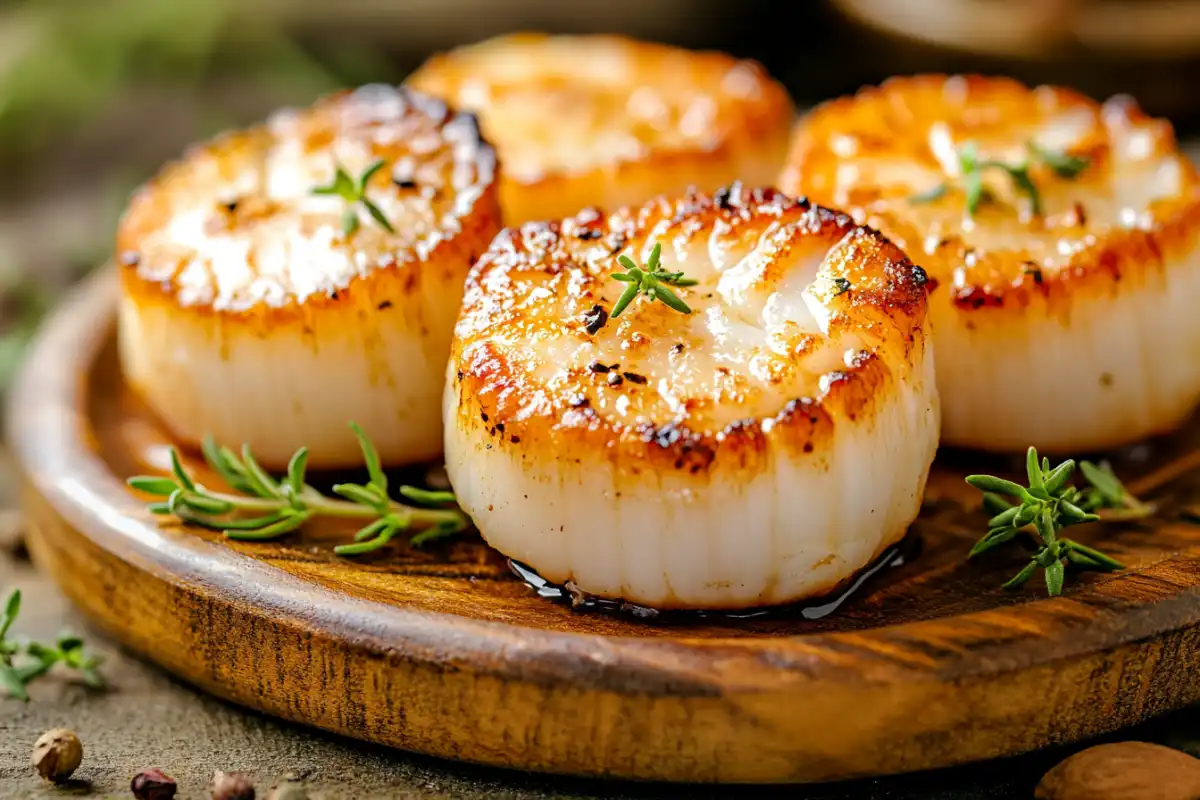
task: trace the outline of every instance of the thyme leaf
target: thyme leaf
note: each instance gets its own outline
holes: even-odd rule
[[[361,205],[379,226],[390,233],[395,233],[394,227],[375,203],[367,197],[366,190],[369,180],[387,163],[382,159],[378,159],[368,166],[358,179],[353,179],[340,164],[335,163],[334,177],[328,185],[315,187],[310,191],[315,195],[339,196],[348,204],[342,214],[342,232],[348,237],[354,234],[360,227],[360,220],[355,206]]]
[[[948,193],[951,185],[944,181],[923,192],[915,193],[908,198],[910,203],[917,204],[923,204],[935,202],[943,197]]]
[[[1027,144],[1027,148],[1033,158],[1043,163],[1059,176],[1065,179],[1074,179],[1091,164],[1090,159],[1086,157],[1071,155],[1065,152],[1047,150],[1031,140]]]

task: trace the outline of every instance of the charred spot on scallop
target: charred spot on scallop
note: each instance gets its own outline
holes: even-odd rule
[[[1067,453],[1109,448],[1173,429],[1192,412],[1200,395],[1200,320],[1190,309],[1200,297],[1200,183],[1193,165],[1178,151],[1169,123],[1147,117],[1126,97],[1100,104],[1067,89],[1025,86],[1002,78],[922,76],[896,79],[819,107],[797,125],[782,188],[848,210],[858,222],[877,228],[928,270],[946,444],[1022,452],[1028,445]],[[1116,375],[1124,391],[1100,391],[1093,375]],[[1039,413],[1029,413],[1030,392],[1036,393]]]
[[[307,444],[313,467],[349,466],[360,459],[344,426],[352,418],[370,432],[386,462],[398,463],[431,458],[440,451],[439,417],[443,370],[465,277],[472,261],[500,228],[495,155],[472,117],[449,108],[443,101],[400,87],[368,86],[327,96],[309,108],[279,111],[263,124],[194,147],[136,192],[117,232],[117,252],[135,254],[121,274],[120,346],[127,377],[179,439],[194,444],[208,433],[226,442],[249,442],[265,463],[281,467],[296,448]]]
[[[580,220],[528,224],[502,232],[470,273],[452,351],[444,403],[447,469],[461,502],[490,544],[556,582],[572,581],[586,592],[662,608],[728,608],[776,604],[822,593],[864,566],[902,535],[916,513],[936,443],[939,417],[926,315],[926,287],[918,268],[880,234],[854,224],[847,216],[770,191],[734,185],[717,197],[695,194]],[[579,320],[596,306],[612,309],[631,282],[612,275],[631,274],[624,257],[671,289],[685,310],[643,290],[602,327],[590,332]],[[488,431],[501,422],[510,437],[497,442]],[[599,237],[576,236],[578,229],[601,230]]]
[[[496,144],[504,167],[501,179],[502,202],[508,223],[559,218],[595,203],[610,207],[643,202],[656,195],[680,193],[693,185],[709,191],[737,177],[755,183],[772,181],[785,154],[793,110],[785,89],[767,75],[760,65],[715,52],[695,52],[613,36],[554,36],[523,34],[505,36],[434,57],[409,79],[409,84],[478,113],[486,135]],[[599,233],[582,226],[575,235],[588,240]]]

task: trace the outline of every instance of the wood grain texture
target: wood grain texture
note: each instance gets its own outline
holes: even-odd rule
[[[347,532],[321,524],[283,541],[262,544],[226,542],[210,532],[159,524],[123,485],[124,476],[163,467],[167,442],[158,424],[123,386],[111,339],[115,291],[106,272],[81,288],[43,329],[11,398],[10,437],[22,467],[32,555],[86,613],[133,649],[207,691],[271,714],[375,742],[445,757],[533,770],[667,780],[750,782],[827,780],[908,771],[999,756],[1100,734],[1200,698],[1200,527],[1179,519],[1175,509],[1200,493],[1186,475],[1163,491],[1164,511],[1152,522],[1116,528],[1081,527],[1078,538],[1091,544],[1103,535],[1106,549],[1132,566],[1123,574],[1074,578],[1064,598],[1044,599],[1036,582],[1017,594],[995,588],[1023,562],[1018,551],[981,564],[963,560],[982,523],[960,478],[968,469],[1004,469],[1006,464],[953,454],[939,461],[917,532],[925,544],[919,557],[874,579],[840,611],[817,621],[782,615],[750,620],[709,619],[660,626],[614,616],[579,614],[540,598],[509,574],[503,559],[474,538],[423,551],[402,545],[363,560],[339,559],[330,550]],[[1178,452],[1195,450],[1200,428],[1195,425],[1171,439],[1121,453],[1117,471],[1127,475]]]

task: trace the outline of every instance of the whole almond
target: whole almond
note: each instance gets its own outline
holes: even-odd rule
[[[1141,742],[1126,742],[1095,746],[1071,756],[1050,770],[1037,786],[1035,797],[1039,800],[1200,800],[1200,760],[1172,748]]]

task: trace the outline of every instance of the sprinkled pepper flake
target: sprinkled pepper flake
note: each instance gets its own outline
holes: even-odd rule
[[[607,311],[600,304],[595,304],[589,311],[584,314],[584,321],[588,334],[594,335],[604,327],[608,320],[609,316]]]

